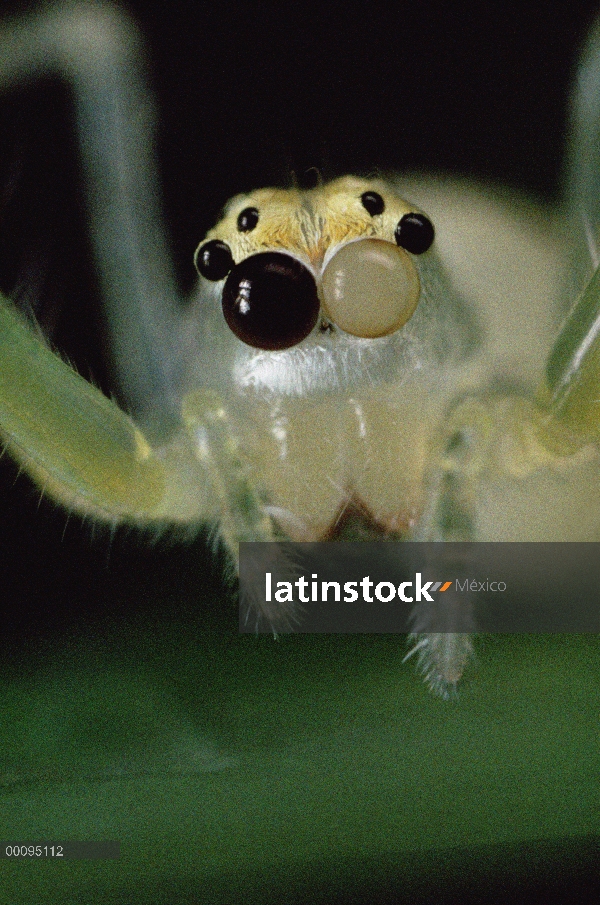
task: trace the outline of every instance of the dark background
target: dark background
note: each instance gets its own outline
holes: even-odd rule
[[[166,222],[180,288],[187,293],[194,287],[193,250],[229,196],[267,183],[288,184],[316,165],[327,179],[347,172],[368,174],[383,170],[445,171],[516,186],[543,200],[559,198],[569,91],[579,47],[592,20],[596,4],[587,0],[549,6],[544,3],[368,3],[358,10],[336,4],[263,8],[231,2],[187,4],[132,0],[126,6],[139,23],[147,41],[152,90],[157,100],[158,146]],[[99,299],[91,257],[69,92],[57,82],[48,80],[0,99],[0,288],[33,312],[55,346],[108,393],[117,393],[107,369]],[[75,628],[87,617],[104,619],[107,609],[126,613],[160,603],[155,596],[125,589],[131,574],[165,570],[165,581],[176,581],[185,568],[199,581],[208,564],[202,539],[182,550],[163,544],[151,551],[137,533],[120,532],[115,539],[73,517],[66,526],[66,515],[44,500],[38,505],[38,492],[4,460],[1,473],[0,563],[3,587],[0,636],[10,643]],[[33,9],[37,5],[6,3],[2,6],[9,13]]]

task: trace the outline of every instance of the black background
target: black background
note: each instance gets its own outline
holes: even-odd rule
[[[187,294],[194,286],[193,250],[229,196],[267,183],[287,184],[314,165],[328,178],[345,172],[370,173],[390,170],[445,171],[516,186],[543,200],[559,198],[569,91],[579,48],[596,8],[590,0],[566,3],[383,3],[351,7],[338,4],[270,6],[224,2],[188,4],[133,0],[126,5],[146,35],[152,88],[157,100],[158,146],[166,222],[179,285]],[[116,393],[107,370],[100,308],[89,244],[69,92],[50,80],[0,99],[0,288],[31,308],[57,348],[109,393]],[[152,594],[136,595],[133,575],[163,569],[175,582],[184,569],[198,577],[207,561],[202,540],[183,550],[163,545],[149,553],[141,538],[120,533],[115,540],[72,517],[65,530],[66,516],[44,500],[38,508],[38,492],[6,462],[2,464],[0,547],[3,638],[18,639],[64,631],[90,613],[101,616],[117,595],[124,610],[149,607]],[[36,6],[5,2],[7,15]]]

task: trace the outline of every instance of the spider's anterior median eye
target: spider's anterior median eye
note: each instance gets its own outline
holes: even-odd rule
[[[218,281],[224,279],[232,268],[234,263],[231,251],[227,244],[219,240],[211,240],[199,248],[196,254],[196,266],[200,274],[210,281]]]
[[[322,278],[323,305],[329,319],[344,331],[354,336],[373,339],[391,334],[404,325],[415,311],[420,293],[420,281],[415,266],[409,256],[401,249],[389,242],[377,239],[365,239],[346,244],[337,251],[326,266]]]
[[[413,254],[421,254],[427,251],[432,245],[434,238],[434,228],[431,222],[425,215],[417,213],[410,213],[403,216],[396,226],[395,233],[396,244]]]
[[[315,281],[309,270],[297,260],[283,253],[275,252],[263,252],[251,256],[235,266],[228,277],[223,290],[222,305],[224,316],[229,327],[236,336],[248,345],[265,350],[282,350],[298,344],[311,332],[317,321],[320,306]]]
[[[383,213],[385,206],[382,196],[375,192],[369,191],[361,194],[361,201],[364,207],[371,216],[377,215]]]
[[[248,232],[253,230],[257,225],[259,218],[259,213],[257,209],[253,207],[247,207],[238,215],[237,222],[237,227],[239,232]]]

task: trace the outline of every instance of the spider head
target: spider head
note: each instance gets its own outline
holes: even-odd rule
[[[422,290],[415,258],[430,249],[434,238],[433,226],[427,217],[398,196],[382,181],[346,177],[308,191],[264,189],[230,200],[221,220],[196,250],[195,262],[201,275],[212,282],[223,282],[222,305],[226,322],[237,337],[253,348],[271,351],[287,350],[303,342],[312,332],[338,331],[367,340],[391,335],[402,328],[414,314]]]

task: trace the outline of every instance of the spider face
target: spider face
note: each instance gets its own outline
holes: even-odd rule
[[[209,233],[196,252],[195,262],[201,275],[210,281],[223,282],[222,305],[226,322],[237,337],[251,347],[270,351],[290,349],[319,331],[326,324],[360,339],[375,339],[391,335],[401,329],[413,316],[422,292],[417,257],[430,249],[435,233],[428,218],[391,191],[386,183],[346,177],[310,191],[266,189],[235,198],[227,205],[221,222]]]

